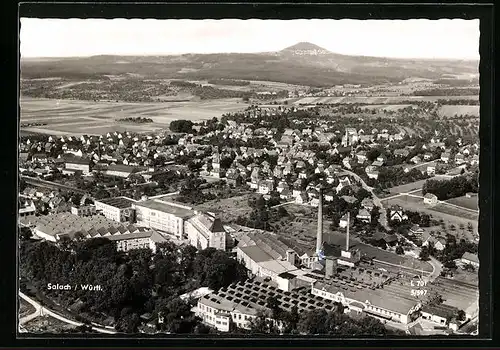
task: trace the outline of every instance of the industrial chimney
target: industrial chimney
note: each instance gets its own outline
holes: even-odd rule
[[[346,245],[345,250],[342,250],[341,253],[341,257],[351,259],[351,253],[349,250],[349,238],[350,220],[350,214],[348,211],[347,216],[347,222],[346,241]],[[339,262],[340,263],[341,263],[340,259]]]
[[[319,194],[318,215],[318,220],[317,235],[316,250],[316,254],[317,252],[318,256],[322,249],[323,241],[323,192],[321,187],[319,190]]]
[[[346,250],[348,253],[349,249],[349,237],[350,221],[350,212],[348,212],[347,215],[347,223],[346,240]]]

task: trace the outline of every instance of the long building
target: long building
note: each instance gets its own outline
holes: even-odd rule
[[[135,249],[149,249],[156,253],[157,244],[162,243],[168,241],[156,231],[147,231],[145,232],[140,232],[124,234],[107,237],[110,240],[116,242],[118,251],[127,251]]]
[[[191,207],[186,206],[164,200],[161,198],[157,198],[133,203],[132,207],[135,209],[137,224],[143,226],[159,230],[175,236],[179,239],[183,239],[187,236],[185,232],[185,222],[196,214]]]
[[[337,307],[333,301],[325,300],[317,296],[312,295],[309,291],[304,290],[289,292],[283,291],[271,283],[266,282],[260,278],[254,278],[254,279],[232,284],[213,293],[206,295],[198,300],[197,306],[192,310],[202,319],[204,323],[223,332],[228,332],[231,322],[237,327],[244,329],[250,329],[251,322],[257,315],[259,311],[269,311],[266,306],[268,297],[276,297],[281,309],[291,312],[293,306],[297,306],[299,314],[305,311],[309,311],[317,309],[324,309],[328,311],[332,311]]]
[[[135,222],[135,211],[133,207],[134,200],[126,197],[116,197],[114,198],[110,198],[99,200],[94,200],[96,211],[101,213],[107,218],[119,222],[128,222],[132,223]]]

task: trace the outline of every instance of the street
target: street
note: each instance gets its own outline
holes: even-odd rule
[[[381,201],[376,195],[371,187],[367,185],[363,179],[358,175],[351,171],[344,169],[343,169],[345,172],[349,174],[357,180],[362,186],[365,190],[369,191],[372,195],[373,200],[374,204],[380,208],[380,210],[379,223],[388,231],[392,230],[391,229],[388,224],[387,219],[385,214],[385,210],[384,206]]]
[[[34,307],[36,311],[34,313],[24,317],[19,321],[19,328],[23,324],[32,320],[39,316],[46,315],[50,316],[68,324],[75,326],[79,326],[83,325],[83,323],[71,320],[64,317],[47,308],[42,306],[41,304],[19,291],[19,296],[24,300],[29,303]],[[92,326],[92,330],[100,333],[109,334],[115,334],[118,332],[108,329]]]

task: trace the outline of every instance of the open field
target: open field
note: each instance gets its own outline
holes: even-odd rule
[[[394,105],[388,104],[382,104],[378,105],[372,105],[360,106],[361,108],[365,108],[371,110],[378,110],[397,111],[411,106],[413,105],[407,104],[392,104]]]
[[[407,193],[418,189],[422,189],[423,186],[426,181],[427,180],[420,180],[418,181],[398,186],[393,187],[387,190],[392,194]],[[421,194],[417,192],[416,195],[421,195]]]
[[[475,116],[479,117],[480,106],[457,105],[444,105],[439,108],[438,113],[440,116],[445,117],[452,117],[456,115],[464,115],[466,114]]]
[[[247,217],[252,211],[248,203],[249,198],[256,197],[255,193],[246,195],[224,199],[218,199],[201,204],[196,206],[196,209],[199,210],[212,211],[218,214],[223,223],[230,223],[235,221],[238,216]]]
[[[477,100],[478,96],[402,96],[379,96],[375,97],[361,96],[349,96],[345,97],[307,97],[295,99],[290,99],[289,102],[296,105],[303,104],[316,104],[321,103],[325,104],[346,103],[373,104],[381,105],[382,104],[393,105],[405,101],[436,101],[439,99],[446,99],[450,100],[457,99],[470,99]]]
[[[405,209],[409,210],[422,212],[431,215],[432,218],[437,219],[442,219],[446,222],[456,225],[464,224],[466,227],[469,222],[472,223],[474,230],[478,230],[478,214],[465,209],[461,209],[443,204],[439,204],[433,207],[424,204],[422,199],[408,196],[401,196],[387,200],[381,200],[386,205],[398,205]]]
[[[81,134],[100,135],[112,131],[151,132],[161,129],[168,128],[170,121],[178,119],[188,119],[194,121],[199,121],[219,117],[223,114],[243,109],[247,106],[241,99],[224,99],[209,101],[170,102],[160,103],[95,102],[89,101],[67,100],[35,99],[23,97],[21,101],[21,123],[46,123],[47,125],[23,128],[25,132],[43,133],[57,135],[77,135]],[[153,123],[143,124],[120,123],[115,120],[128,117],[147,117],[153,119]]]
[[[473,210],[479,210],[478,199],[478,197],[467,198],[466,196],[461,196],[463,197],[459,197],[447,200],[446,202],[449,203]]]

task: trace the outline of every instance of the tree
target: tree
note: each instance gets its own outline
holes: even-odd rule
[[[428,261],[430,259],[430,255],[429,250],[427,246],[423,246],[421,250],[419,256],[420,259],[424,261]]]
[[[288,216],[288,213],[284,207],[280,207],[279,206],[278,211],[279,218],[283,218]]]
[[[192,121],[188,120],[175,120],[170,123],[169,128],[172,132],[181,133],[192,133],[193,131],[192,127],[194,125]]]
[[[404,254],[404,249],[400,246],[398,245],[396,248],[396,254],[400,255]]]
[[[20,239],[27,240],[28,240],[32,237],[32,233],[30,228],[26,227],[20,227],[19,230],[19,235]]]
[[[464,310],[459,310],[457,313],[457,320],[460,321],[464,321],[466,318],[466,312],[465,314]]]
[[[138,327],[140,323],[140,319],[138,315],[135,313],[131,313],[133,314],[127,314],[120,317],[116,325],[116,330],[120,332],[129,333],[137,333],[138,331]]]

